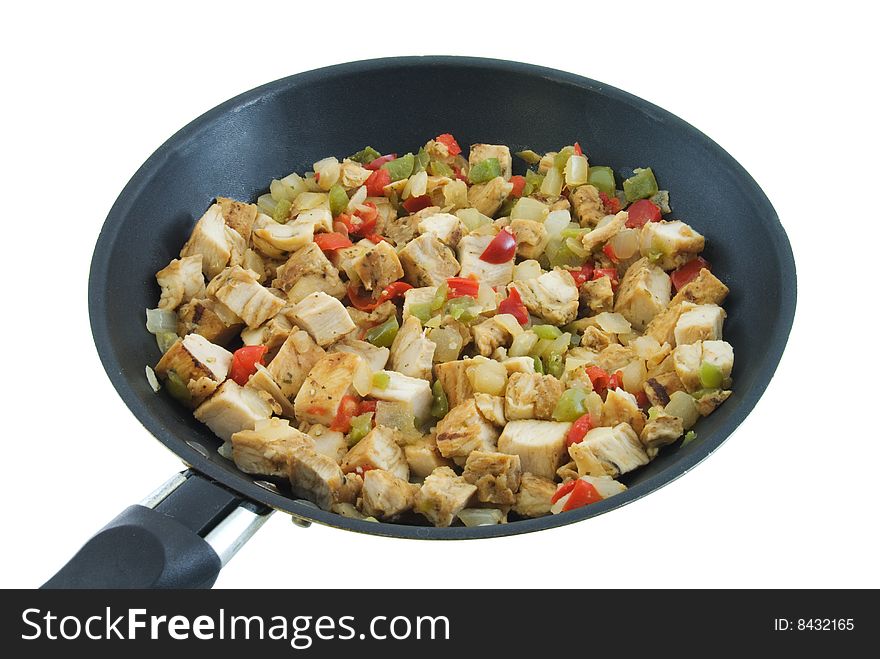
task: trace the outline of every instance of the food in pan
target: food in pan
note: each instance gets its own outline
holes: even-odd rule
[[[664,447],[694,440],[693,426],[731,396],[732,346],[722,339],[727,289],[703,258],[704,236],[671,215],[668,192],[660,190],[651,168],[637,168],[622,178],[607,166],[591,165],[578,143],[541,155],[529,150],[515,154],[531,168],[516,176],[509,146],[474,143],[466,158],[454,137],[445,133],[406,155],[384,154],[368,147],[340,161],[331,156],[314,163],[312,172],[276,179],[254,205],[219,196],[198,221],[177,257],[155,275],[162,295],[147,319],[163,353],[151,376],[224,442],[219,450],[244,472],[288,484],[293,494],[340,514],[364,519],[413,523],[483,525],[570,511],[626,490],[619,478],[651,461]]]

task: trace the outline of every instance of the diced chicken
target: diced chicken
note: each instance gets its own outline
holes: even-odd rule
[[[377,233],[390,240],[398,247],[402,246],[410,242],[418,235],[419,213],[397,217],[396,212],[385,218],[380,215],[377,224]],[[430,207],[431,212],[440,212],[440,207]],[[430,209],[423,209],[424,212]]]
[[[543,223],[534,220],[522,219],[513,219],[509,225],[512,232],[516,238],[517,248],[517,254],[526,259],[536,259],[543,253],[548,241],[548,235]]]
[[[250,328],[255,328],[276,314],[284,305],[284,301],[262,286],[250,270],[246,270],[238,266],[233,266],[224,270],[212,279],[206,290],[208,295],[213,297],[222,303],[245,322]]]
[[[420,234],[432,233],[442,242],[447,245],[454,248],[458,243],[465,232],[465,229],[458,217],[449,213],[442,213],[438,212],[429,215],[421,220],[418,225],[418,230]]]
[[[679,290],[672,299],[672,304],[685,301],[698,305],[708,304],[721,305],[730,291],[728,287],[704,267],[696,277]]]
[[[477,490],[476,486],[466,482],[461,476],[457,476],[451,468],[443,466],[434,470],[425,480],[415,498],[414,510],[424,516],[433,524],[438,527],[446,527],[450,525],[457,514],[466,507]]]
[[[346,287],[340,278],[337,270],[321,250],[316,243],[309,243],[293,253],[285,264],[278,269],[276,279],[272,282],[273,286],[285,292],[292,303],[297,303],[307,296],[314,292],[321,291],[335,298],[345,297]]]
[[[409,468],[402,448],[398,445],[396,438],[398,433],[394,430],[383,426],[376,426],[363,438],[347,452],[342,461],[342,469],[346,472],[353,472],[359,467],[366,467],[386,470],[400,479],[409,480]]]
[[[650,321],[669,304],[671,292],[671,281],[669,277],[662,269],[651,263],[649,259],[643,257],[630,266],[620,284],[614,309],[618,313],[622,314],[636,330],[644,330]]]
[[[208,298],[197,298],[189,301],[178,309],[178,321],[177,332],[180,337],[192,333],[202,335],[208,340],[217,344],[226,344],[239,333],[244,325],[238,317],[222,303]]]
[[[573,278],[566,270],[557,268],[552,271],[546,273],[537,278],[521,281],[514,281],[511,286],[515,287],[518,291],[524,304],[530,313],[553,325],[564,325],[577,318],[579,295],[578,290]]]
[[[248,243],[237,231],[228,226],[224,227],[225,232],[230,251],[230,257],[228,265],[233,266],[237,265],[241,266],[244,261],[245,254],[248,250]],[[259,277],[260,273],[255,273],[259,281]]]
[[[361,495],[361,511],[366,515],[375,517],[382,520],[393,520],[402,513],[412,509],[419,487],[395,476],[382,469],[373,469],[364,473]]]
[[[518,514],[525,517],[536,517],[549,514],[552,503],[552,499],[558,487],[552,480],[528,473],[522,475],[520,486],[513,509]]]
[[[377,293],[393,282],[403,277],[404,271],[397,253],[394,248],[387,241],[382,241],[367,250],[361,257],[354,261],[353,267],[365,289]]]
[[[295,418],[295,411],[292,400],[287,398],[275,380],[271,375],[266,367],[260,364],[255,364],[256,372],[249,377],[245,387],[255,389],[266,393],[271,398],[270,403],[276,404],[272,407],[278,407],[275,411],[283,416],[290,418]]]
[[[728,390],[714,390],[705,394],[696,400],[696,404],[697,410],[701,416],[707,416],[732,395],[732,391]]]
[[[376,400],[405,403],[409,405],[416,420],[421,423],[429,419],[432,400],[431,384],[426,380],[416,377],[411,377],[392,370],[378,371],[388,376],[388,385],[381,389],[373,386],[369,395]]]
[[[597,250],[624,228],[629,214],[625,211],[621,211],[614,216],[610,221],[595,228],[582,237],[583,248],[589,252]]]
[[[269,363],[267,369],[268,373],[277,384],[285,399],[292,403],[295,399],[308,375],[313,368],[325,354],[324,350],[315,343],[307,333],[301,330],[294,330],[286,339],[276,355]]]
[[[501,175],[487,182],[473,185],[468,189],[467,194],[468,204],[472,207],[477,209],[480,213],[492,218],[509,195],[513,189],[513,185],[507,181]]]
[[[580,346],[597,353],[601,353],[610,346],[615,344],[616,339],[613,334],[606,332],[595,326],[589,326],[584,331],[581,338]]]
[[[585,282],[580,288],[580,298],[581,304],[595,314],[612,311],[614,304],[614,294],[610,278],[606,275],[594,280]]]
[[[445,245],[432,233],[421,235],[407,243],[398,254],[407,282],[416,287],[433,286],[438,286],[459,272],[460,265],[451,249]]]
[[[259,254],[255,250],[248,248],[245,251],[240,264],[243,268],[248,269],[257,274],[257,278],[260,283],[265,283],[270,277],[274,276],[274,266],[268,262]]]
[[[548,420],[552,418],[553,411],[565,389],[562,383],[552,375],[515,373],[510,376],[505,393],[505,415],[508,420],[529,419],[539,419]]]
[[[663,413],[661,413],[653,419],[647,422],[640,433],[640,440],[646,449],[656,449],[673,443],[683,435],[684,431],[682,419]]]
[[[601,351],[596,357],[596,364],[609,373],[614,373],[635,360],[636,356],[633,349],[616,343],[613,343]]]
[[[467,369],[471,364],[463,359],[437,364],[434,367],[435,376],[442,386],[450,408],[454,408],[474,395],[473,387],[467,375]]]
[[[504,398],[500,396],[496,396],[486,393],[478,392],[473,395],[476,406],[481,415],[488,421],[498,427],[503,427],[507,422],[504,409]]]
[[[237,467],[245,473],[278,477],[287,477],[290,469],[290,462],[296,449],[302,447],[313,448],[314,443],[309,436],[290,426],[287,420],[274,417],[269,419],[256,421],[254,429],[235,432],[231,437],[233,459]]]
[[[321,424],[314,424],[308,430],[308,436],[313,439],[315,452],[328,457],[338,464],[340,464],[349,449],[345,434],[340,431],[333,431]]]
[[[507,423],[498,441],[498,448],[500,452],[518,455],[521,459],[523,471],[552,480],[565,455],[565,441],[572,423],[532,420],[514,420]]]
[[[602,425],[613,426],[623,423],[629,424],[637,433],[641,431],[645,424],[645,418],[640,409],[634,395],[619,388],[608,391],[603,405],[602,416]]]
[[[429,303],[434,299],[438,287],[432,286],[427,287],[412,288],[404,292],[404,300],[402,313],[404,322],[411,314],[410,309],[414,304],[420,304]]]
[[[329,352],[348,352],[359,356],[367,363],[372,371],[377,371],[382,370],[386,367],[390,354],[390,349],[383,347],[375,346],[367,342],[351,338],[346,338],[332,345]]]
[[[403,447],[406,460],[409,467],[411,477],[423,479],[429,475],[437,468],[443,466],[453,466],[453,462],[440,454],[436,444],[436,437],[430,436],[410,443]]]
[[[647,327],[645,333],[650,336],[656,339],[660,344],[667,343],[674,347],[675,343],[674,331],[677,323],[681,315],[697,307],[693,303],[683,302],[672,303],[664,310],[654,317]]]
[[[345,307],[340,301],[322,292],[314,292],[295,305],[293,311],[295,322],[309,333],[312,338],[322,347],[330,345],[343,336],[355,329],[355,325]]]
[[[295,450],[291,463],[289,475],[292,490],[294,494],[311,500],[324,510],[330,510],[333,505],[339,503],[354,503],[361,488],[361,479],[353,476],[344,474],[339,465],[330,458],[304,447]]]
[[[461,239],[458,246],[459,260],[461,264],[460,277],[475,276],[481,283],[491,287],[506,286],[513,278],[514,259],[500,264],[494,264],[483,261],[480,257],[495,237],[491,235],[481,235],[469,234]]]
[[[169,265],[156,273],[157,282],[161,288],[161,295],[158,307],[162,309],[174,310],[183,303],[189,302],[192,298],[203,297],[205,290],[205,283],[202,271],[202,257],[200,253],[192,256],[172,260]]]
[[[675,372],[679,379],[687,390],[691,392],[701,388],[700,373],[700,369],[702,358],[702,343],[699,342],[691,344],[683,344],[676,347],[672,354],[673,361]]]
[[[333,250],[328,257],[332,265],[339,271],[345,272],[351,283],[359,283],[356,272],[354,268],[354,264],[367,250],[372,245],[371,241],[367,241],[371,245],[362,244],[364,240],[349,247]]]
[[[628,423],[622,423],[612,427],[600,427],[590,430],[580,443],[572,444],[569,448],[569,453],[576,463],[580,475],[615,477],[633,470],[648,463],[649,458],[636,433]]]
[[[655,378],[651,377],[646,379],[643,389],[651,405],[652,406],[663,407],[670,402],[670,392]]]
[[[244,345],[248,346],[261,345],[266,346],[267,350],[264,361],[269,362],[276,356],[280,349],[291,333],[298,330],[292,319],[293,305],[286,305],[276,315],[263,324],[256,328],[246,328],[241,333],[241,339]]]
[[[391,369],[409,377],[430,381],[432,376],[433,356],[437,345],[426,337],[419,320],[414,316],[409,316],[399,330],[391,346]]]
[[[640,238],[640,249],[642,256],[651,257],[657,265],[665,270],[672,270],[689,261],[702,251],[705,245],[705,238],[682,221],[672,221],[649,222],[641,229]]]
[[[340,178],[339,182],[345,188],[350,190],[363,186],[373,171],[367,169],[360,163],[345,158],[341,164]]]
[[[471,327],[475,343],[480,354],[487,357],[493,354],[496,348],[502,346],[506,347],[510,345],[514,337],[510,330],[510,326],[495,316]]]
[[[318,423],[329,426],[334,420],[343,397],[353,393],[353,381],[362,364],[360,357],[349,353],[340,352],[326,354],[319,359],[311,369],[295,397],[294,408],[297,419],[311,423]]]
[[[226,380],[211,396],[197,407],[194,413],[195,418],[205,424],[219,437],[225,441],[230,441],[233,434],[242,430],[253,430],[257,421],[269,419],[272,413],[272,409],[264,394],[256,390],[242,387],[232,380]]]
[[[202,259],[201,266],[206,278],[211,279],[221,272],[232,256],[225,229],[225,225],[220,204],[213,204],[197,222],[190,237],[180,252],[181,258],[197,255],[201,255]]]
[[[328,208],[317,208],[302,212],[294,219],[283,224],[276,222],[265,214],[258,214],[253,226],[252,241],[257,250],[269,257],[280,258],[285,253],[297,250],[313,241],[315,230],[320,229],[327,232],[332,231],[332,217]]]
[[[369,329],[385,322],[397,313],[397,307],[392,301],[386,301],[370,312],[361,311],[353,307],[346,307],[348,313],[350,318],[358,328],[365,330]]]
[[[725,310],[716,305],[699,305],[681,314],[675,326],[674,335],[676,345],[688,344],[698,341],[713,341],[722,339],[723,322],[726,316]]]
[[[516,373],[522,373],[531,374],[536,372],[535,367],[535,362],[533,358],[526,356],[522,356],[518,357],[509,357],[503,360],[502,363],[505,367],[509,375]]]
[[[232,360],[232,353],[197,334],[190,334],[176,341],[163,356],[155,368],[156,375],[164,382],[172,372],[188,387],[191,398],[190,404],[194,408],[215,391],[228,375]]]
[[[217,197],[215,201],[219,204],[224,221],[226,225],[237,232],[243,239],[247,243],[250,239],[254,222],[259,211],[255,205],[241,202],[225,197]]]
[[[702,361],[710,364],[718,368],[721,372],[722,376],[725,380],[730,377],[734,361],[734,354],[733,347],[725,341],[707,340],[702,342]]]
[[[598,223],[606,214],[603,203],[599,195],[598,189],[591,185],[583,185],[578,187],[570,194],[570,199],[574,217],[576,218],[582,227],[595,227]]]
[[[518,455],[483,451],[474,451],[469,454],[466,462],[463,477],[467,482],[477,486],[477,499],[482,502],[508,506],[514,504],[516,500],[516,493],[519,489],[522,475],[521,461]]]
[[[473,398],[471,398],[451,408],[445,417],[439,421],[436,427],[437,446],[443,456],[449,458],[466,458],[473,450],[496,451],[497,429],[480,414]]]
[[[494,158],[498,160],[501,170],[501,175],[505,180],[509,180],[512,174],[512,160],[509,147],[505,145],[481,144],[473,144],[470,148],[468,160],[469,166],[471,167],[487,159]]]

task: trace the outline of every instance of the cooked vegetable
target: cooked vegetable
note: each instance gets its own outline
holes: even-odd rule
[[[399,324],[395,315],[391,318],[367,331],[365,336],[365,340],[374,345],[380,347],[391,347],[399,329]]]
[[[511,261],[514,257],[516,250],[516,240],[513,235],[508,229],[503,228],[491,241],[480,256],[480,259],[488,263],[499,264]]]
[[[610,167],[600,166],[589,166],[588,183],[604,194],[609,195],[614,195],[616,185],[613,171]]]
[[[439,380],[434,383],[432,390],[432,401],[431,412],[432,416],[438,419],[445,417],[449,410],[449,404],[444,390],[440,381]]]
[[[652,168],[634,169],[634,175],[623,182],[623,188],[627,201],[632,202],[641,199],[648,199],[657,193],[659,189]]]
[[[229,377],[243,387],[251,376],[255,373],[257,364],[265,365],[264,357],[268,349],[266,345],[259,345],[255,346],[247,346],[240,348],[233,353],[232,363]]]
[[[473,166],[470,170],[468,176],[470,183],[474,184],[485,183],[501,175],[501,166],[497,158],[488,158]]]

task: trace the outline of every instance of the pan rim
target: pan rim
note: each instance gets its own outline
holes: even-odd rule
[[[568,525],[622,507],[678,479],[717,450],[752,411],[769,384],[779,364],[794,321],[797,293],[797,275],[792,248],[774,207],[752,176],[723,148],[698,129],[672,113],[626,91],[580,75],[536,65],[500,59],[433,55],[393,57],[354,61],[306,71],[269,82],[235,96],[200,115],[168,138],[139,168],[125,186],[109,211],[96,242],[89,275],[88,298],[90,324],[99,358],[113,386],[133,415],[153,436],[193,469],[250,499],[305,520],[341,529],[381,536],[414,539],[477,539],[520,534]],[[616,496],[563,515],[552,515],[495,526],[441,528],[368,522],[342,516],[258,486],[244,474],[237,476],[215,463],[175,435],[172,429],[145,410],[114,352],[105,348],[111,345],[103,287],[108,275],[109,257],[125,217],[143,187],[170,156],[190,142],[217,117],[263,101],[292,87],[332,78],[390,68],[450,66],[540,77],[554,83],[584,88],[660,118],[709,150],[722,166],[730,170],[738,184],[743,185],[760,210],[774,243],[773,250],[780,267],[780,303],[774,332],[767,343],[752,387],[738,394],[739,402],[734,412],[717,431],[702,440],[698,450]]]

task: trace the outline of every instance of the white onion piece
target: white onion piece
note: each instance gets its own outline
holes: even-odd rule
[[[406,190],[404,191],[403,198],[424,196],[427,192],[427,180],[428,176],[427,172],[423,170],[410,177],[408,181],[408,195]]]
[[[503,395],[507,382],[507,371],[505,367],[497,361],[487,359],[483,361],[475,366],[469,368],[467,372],[470,380],[475,391],[486,393],[493,395]]]
[[[508,351],[508,355],[511,357],[527,356],[534,348],[540,338],[534,332],[528,331],[515,337]]]
[[[455,214],[468,230],[469,231],[473,231],[481,226],[487,225],[492,223],[492,219],[484,215],[474,208],[465,208],[457,211]]]
[[[542,222],[548,217],[549,209],[546,205],[539,201],[528,197],[521,197],[512,208],[510,216],[511,219],[525,219]]]
[[[572,155],[566,163],[564,171],[565,175],[565,184],[570,187],[586,184],[588,179],[588,161],[583,155]]]
[[[547,172],[541,186],[540,191],[543,195],[552,196],[557,196],[561,194],[564,181],[563,174],[559,170],[552,166]]]
[[[513,279],[520,281],[537,278],[543,274],[543,271],[539,262],[533,259],[528,259],[519,263],[514,266]]]
[[[641,359],[649,360],[660,351],[661,347],[659,342],[653,337],[649,335],[645,335],[636,338],[631,341],[629,345]]]
[[[595,228],[597,229],[602,227],[610,223],[614,219],[615,215],[606,215],[600,220],[598,222]]]
[[[571,221],[570,211],[562,209],[554,211],[548,214],[544,222],[544,226],[549,237],[553,238],[561,234],[564,229],[568,228]]]
[[[178,320],[176,313],[170,310],[169,309],[146,309],[146,318],[147,316],[146,327],[149,333],[156,334],[161,331],[173,332],[176,333]]]
[[[601,476],[597,477],[586,475],[579,478],[589,483],[595,487],[598,493],[604,499],[627,490],[626,486],[619,482],[608,476]]]
[[[619,232],[609,241],[614,251],[614,254],[621,260],[625,260],[634,256],[639,249],[639,232],[634,229],[624,229]]]
[[[634,394],[642,390],[644,382],[647,376],[647,370],[643,359],[637,359],[621,369],[623,388],[628,392]]]
[[[160,390],[161,386],[153,369],[148,365],[145,367],[146,377],[150,386],[154,393]]]
[[[329,209],[329,198],[326,193],[316,192],[304,192],[297,197],[294,203],[293,210],[296,215],[302,212],[319,208],[325,208]]]
[[[348,214],[353,214],[356,208],[365,202],[367,195],[367,190],[365,186],[362,186],[357,189],[350,199],[347,208]]]
[[[631,332],[631,325],[621,313],[603,312],[593,317],[596,322],[603,331],[618,334],[623,334]]]
[[[463,344],[463,339],[460,333],[456,330],[452,328],[440,328],[430,330],[428,338],[436,344],[436,347],[433,359],[434,363],[439,363],[458,360]]]
[[[264,194],[257,198],[257,205],[260,210],[269,215],[272,215],[278,202],[273,198],[271,194]]]
[[[553,514],[558,514],[562,512],[572,493],[568,493],[560,498],[551,506],[550,511]]]
[[[332,186],[338,182],[341,172],[341,167],[339,161],[333,156],[323,159],[313,164],[315,173],[318,177],[317,182],[321,190],[329,190]]]
[[[457,515],[466,527],[471,527],[491,525],[501,524],[505,514],[500,510],[496,508],[464,508]]]
[[[522,327],[512,314],[501,313],[494,316],[496,322],[500,323],[514,337],[521,335],[524,331]]]
[[[699,417],[699,413],[695,402],[692,396],[682,391],[678,391],[670,394],[670,401],[665,407],[665,412],[669,415],[678,417],[682,419],[684,428],[689,429],[695,424]]]
[[[356,392],[361,396],[367,396],[370,392],[372,388],[373,372],[366,360],[361,359],[359,364],[355,371],[354,376],[352,381],[352,385]]]
[[[159,349],[163,355],[174,345],[178,339],[176,332],[168,331],[164,331],[157,332],[155,336]]]
[[[231,441],[225,441],[219,448],[218,446],[217,452],[220,456],[229,460],[233,460],[233,446]]]

